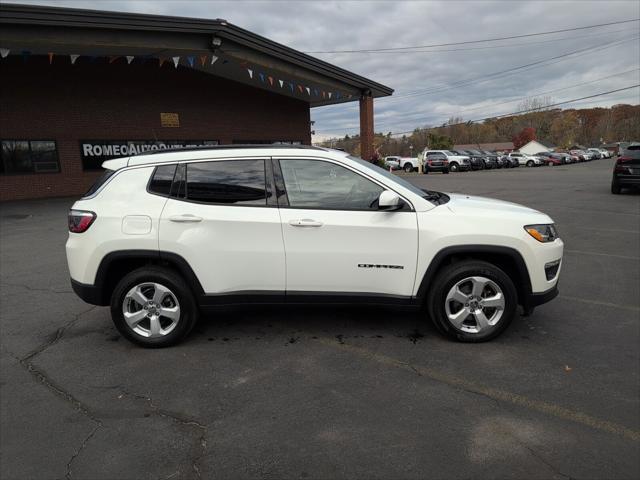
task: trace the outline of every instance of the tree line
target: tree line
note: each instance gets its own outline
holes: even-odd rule
[[[526,100],[519,107],[518,111],[535,110],[529,113],[485,120],[481,122],[469,122],[460,117],[453,117],[440,126],[417,128],[409,135],[395,136],[391,133],[376,133],[374,137],[374,148],[380,156],[392,155],[405,156],[415,156],[426,147],[442,149],[450,148],[458,144],[472,144],[506,142],[513,142],[516,149],[531,139],[562,148],[568,148],[577,144],[589,147],[611,142],[640,140],[640,105],[621,104],[606,108],[600,107],[581,109],[554,109],[545,107],[552,101],[548,98]],[[342,149],[356,155],[360,154],[360,135],[351,136],[347,135],[343,138],[336,138],[321,142],[322,146]]]

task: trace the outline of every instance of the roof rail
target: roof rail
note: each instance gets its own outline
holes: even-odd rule
[[[173,147],[137,153],[130,156],[136,156],[153,155],[174,152],[182,152],[208,150],[256,149],[262,148],[285,149],[297,149],[314,150],[327,151],[327,148],[305,145],[279,144],[234,144],[230,145],[207,145],[187,147]]]

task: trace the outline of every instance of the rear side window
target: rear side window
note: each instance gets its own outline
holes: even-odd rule
[[[186,199],[193,201],[217,204],[249,205],[261,206],[266,205],[267,197],[264,160],[242,160],[220,161],[187,164],[186,171]]]
[[[164,196],[169,196],[170,194],[176,168],[176,165],[164,165],[156,167],[156,168],[149,184],[148,192],[155,193]]]
[[[90,188],[84,195],[83,198],[91,196],[96,193],[99,188],[117,171],[111,170],[106,169],[102,174],[94,183]]]

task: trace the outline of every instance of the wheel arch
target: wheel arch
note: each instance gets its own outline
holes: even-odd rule
[[[421,302],[425,301],[430,286],[441,269],[453,263],[465,260],[481,260],[496,265],[506,273],[513,281],[518,294],[518,304],[525,305],[532,291],[529,273],[525,262],[522,256],[516,249],[504,246],[484,245],[460,245],[442,248],[432,259],[423,277],[415,297]]]
[[[94,285],[98,292],[98,305],[109,305],[111,296],[119,280],[133,270],[149,265],[165,267],[175,271],[182,276],[196,297],[204,293],[202,286],[189,264],[183,257],[174,253],[149,250],[122,250],[109,253],[103,258],[98,268]]]

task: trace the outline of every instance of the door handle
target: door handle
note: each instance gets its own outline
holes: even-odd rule
[[[183,214],[181,215],[174,215],[169,217],[169,220],[173,222],[181,223],[198,222],[202,221],[202,217],[200,217],[190,214]]]
[[[318,221],[311,219],[296,219],[288,221],[290,225],[296,227],[321,227],[323,224],[323,222]]]

